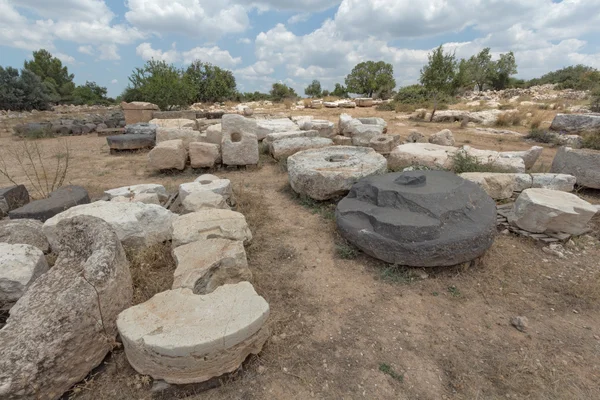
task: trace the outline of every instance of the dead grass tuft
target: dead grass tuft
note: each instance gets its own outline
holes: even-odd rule
[[[520,125],[522,120],[522,116],[521,113],[517,112],[504,112],[506,113],[499,114],[495,124],[497,126],[513,126]]]
[[[167,242],[140,249],[126,248],[127,259],[129,260],[134,289],[133,304],[139,304],[148,300],[156,294],[171,289],[173,282],[173,274],[176,268],[176,264],[171,252],[171,243]]]

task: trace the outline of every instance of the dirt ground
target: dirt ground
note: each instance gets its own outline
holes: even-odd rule
[[[211,382],[212,389],[200,386],[153,392],[151,380],[134,373],[121,349],[116,349],[100,368],[70,394],[72,398],[87,399],[375,399],[600,399],[600,244],[591,237],[577,238],[567,245],[566,260],[543,252],[538,242],[509,235],[499,235],[489,252],[474,265],[449,268],[413,269],[391,266],[348,248],[337,235],[330,204],[305,203],[292,193],[282,166],[263,156],[259,168],[244,170],[223,169],[212,172],[233,182],[241,210],[246,216],[255,237],[247,250],[256,289],[271,305],[270,327],[273,334],[260,355],[251,357],[238,372]],[[67,183],[83,185],[97,198],[105,189],[140,183],[161,183],[174,192],[178,184],[189,181],[204,171],[190,171],[168,175],[150,174],[146,169],[146,152],[110,156],[104,137],[84,136],[39,140],[49,148],[67,139],[72,159]],[[519,138],[485,135],[451,124],[416,124],[392,112],[358,109],[349,111],[354,116],[382,116],[388,121],[389,133],[407,134],[411,128],[426,134],[450,127],[458,143],[493,150],[520,150],[534,145]],[[284,114],[311,115],[336,121],[341,110],[308,110],[291,113],[281,109]],[[547,147],[534,170],[548,170],[556,149]],[[519,332],[509,321],[516,316],[528,317],[527,331]],[[581,193],[589,202],[600,203],[600,192],[588,191]],[[15,143],[5,132],[0,139],[0,149]],[[600,222],[597,218],[593,235],[600,237]],[[26,178],[12,165],[12,170],[24,184]],[[8,184],[0,176],[0,186]]]

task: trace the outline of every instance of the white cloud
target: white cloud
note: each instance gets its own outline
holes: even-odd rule
[[[53,53],[53,57],[54,56],[66,64],[73,64],[76,62],[75,58],[69,55],[60,52],[57,52]]]
[[[91,45],[87,45],[83,46],[79,46],[78,49],[79,52],[85,54],[89,55],[93,55],[94,53],[93,49]]]
[[[311,14],[306,12],[304,13],[295,14],[287,20],[288,24],[293,25],[301,22],[305,22],[309,19]]]
[[[228,50],[223,50],[216,46],[210,47],[196,47],[189,50],[181,52],[177,51],[174,45],[171,50],[165,51],[158,49],[154,49],[150,43],[143,43],[136,47],[136,54],[145,60],[155,59],[164,61],[168,63],[181,62],[188,64],[196,60],[200,60],[204,62],[208,62],[224,68],[234,66],[242,62],[241,57],[232,57]]]
[[[149,60],[153,59],[167,62],[168,63],[173,63],[177,61],[179,57],[177,51],[174,49],[164,52],[161,50],[156,50],[152,48],[151,44],[146,42],[141,44],[137,46],[136,50],[136,54],[144,60]]]
[[[236,41],[239,44],[251,44],[252,42],[252,40],[248,38],[241,38]]]
[[[243,76],[247,78],[254,78],[267,75],[270,75],[274,73],[274,69],[270,66],[268,62],[264,61],[259,61],[254,64],[243,68],[238,69],[234,71],[234,74]]]
[[[101,60],[120,60],[120,57],[117,50],[117,46],[114,44],[103,44],[105,45],[100,45],[98,49],[99,49],[100,53],[99,58]]]
[[[299,11],[322,11],[332,7],[340,3],[342,0],[238,0],[238,3],[255,6],[261,9],[267,10],[271,9]]]
[[[79,21],[83,20],[92,21],[101,21],[108,24],[115,16],[103,0],[7,0],[16,6],[26,8],[32,11],[41,17],[59,20],[66,20]]]
[[[111,79],[111,84],[117,84],[118,82],[118,80],[117,79],[113,79],[112,81]]]

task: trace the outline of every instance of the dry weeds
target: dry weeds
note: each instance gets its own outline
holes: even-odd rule
[[[156,294],[171,289],[173,282],[173,274],[176,268],[175,261],[171,253],[171,242],[167,242],[140,249],[128,248],[126,250],[127,258],[130,263],[130,269],[132,277],[134,291],[133,300],[134,305],[142,303],[148,300]]]

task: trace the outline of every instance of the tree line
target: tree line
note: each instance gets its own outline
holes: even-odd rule
[[[147,101],[156,104],[162,109],[181,108],[197,102],[248,101],[297,99],[299,97],[293,88],[281,82],[274,83],[269,93],[238,91],[235,77],[232,72],[215,65],[197,60],[183,69],[163,61],[151,60],[133,70],[127,87],[117,99],[107,98],[107,88],[90,81],[76,87],[73,81],[74,77],[59,59],[42,49],[33,53],[33,59],[25,62],[21,71],[11,67],[0,67],[0,109],[21,110],[48,109],[51,104],[63,103],[72,104],[113,104],[120,101]],[[403,87],[395,91],[396,83],[392,64],[381,61],[367,61],[357,64],[345,78],[344,84],[336,83],[332,90],[323,89],[319,80],[313,80],[304,90],[305,96],[348,98],[350,94],[385,99],[393,99],[399,103],[417,104],[432,100],[435,112],[438,104],[465,90],[505,89],[511,87],[526,87],[547,83],[556,83],[561,90],[569,88],[592,90],[600,96],[600,72],[594,68],[581,65],[567,67],[528,81],[512,78],[517,72],[517,64],[513,52],[501,54],[497,60],[492,60],[490,48],[486,48],[467,59],[457,59],[453,52],[446,52],[441,45],[428,55],[428,62],[421,70],[419,84]]]

